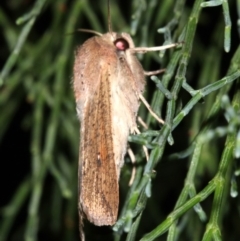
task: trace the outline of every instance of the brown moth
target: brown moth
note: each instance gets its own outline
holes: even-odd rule
[[[145,101],[142,95],[145,85],[145,73],[135,54],[137,52],[155,51],[175,46],[175,44],[161,47],[145,48],[135,48],[132,38],[126,33],[115,33],[110,30],[108,33],[93,37],[89,39],[81,46],[77,49],[75,57],[73,83],[78,115],[81,123],[80,133],[81,139],[80,143],[79,164],[79,213],[81,216],[83,211],[89,221],[98,226],[115,224],[117,219],[119,202],[119,187],[118,183],[120,174],[120,170],[124,161],[124,156],[126,152],[127,140],[129,133],[133,133],[137,129],[136,118],[140,103],[140,99]]]
[[[113,32],[90,38],[77,50],[74,67],[74,90],[78,115],[81,122],[81,128],[80,132],[81,138],[79,164],[79,192],[80,194],[79,205],[87,217],[89,221],[99,226],[104,225],[113,225],[116,221],[118,212],[119,198],[119,192],[118,181],[126,150],[127,140],[129,133],[133,133],[136,126],[136,117],[139,106],[139,94],[143,92],[145,84],[144,72],[139,62],[134,54],[128,50],[134,48],[133,42],[130,36],[126,33],[118,34]]]

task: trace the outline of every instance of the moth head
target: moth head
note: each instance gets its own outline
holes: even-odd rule
[[[127,51],[127,50],[135,47],[132,39],[129,34],[125,33],[121,33],[121,34],[113,32],[105,34],[102,36],[107,42],[115,47],[116,51],[120,52],[124,52]]]
[[[121,38],[116,39],[114,42],[114,44],[117,50],[120,51],[124,51],[128,49],[129,47],[129,43],[126,39],[119,37]]]
[[[126,33],[122,33],[120,34],[116,33],[114,37],[113,44],[114,42],[114,45],[118,51],[125,51],[127,50],[135,47],[132,39],[130,35]]]

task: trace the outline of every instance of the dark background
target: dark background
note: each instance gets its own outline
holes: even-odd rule
[[[2,214],[19,189],[21,183],[25,180],[29,180],[30,190],[33,184],[31,178],[32,172],[33,152],[31,148],[33,140],[33,130],[36,123],[33,116],[36,105],[37,96],[45,91],[42,87],[35,88],[41,74],[47,71],[47,57],[51,59],[53,65],[59,58],[58,54],[67,38],[73,39],[70,45],[66,63],[50,75],[46,81],[46,88],[53,99],[47,100],[42,111],[42,131],[40,141],[41,150],[44,151],[50,121],[54,106],[54,85],[57,72],[64,68],[65,79],[62,105],[58,119],[57,134],[54,144],[51,159],[59,169],[63,176],[67,172],[66,181],[73,193],[71,198],[63,198],[58,185],[51,171],[47,171],[43,183],[43,189],[38,213],[39,223],[38,240],[78,240],[77,187],[78,133],[79,127],[75,112],[75,105],[71,85],[72,68],[75,48],[90,36],[90,34],[65,32],[67,28],[63,27],[70,17],[75,1],[49,1],[43,8],[28,36],[13,68],[0,88],[0,95],[9,91],[9,97],[1,99],[0,108],[1,129],[0,136],[0,172],[1,182],[0,208]],[[173,133],[174,141],[174,146],[167,145],[162,159],[156,169],[157,175],[153,180],[152,195],[143,214],[138,232],[138,238],[150,231],[166,218],[168,214],[172,211],[183,186],[189,165],[189,157],[181,159],[174,158],[170,160],[169,155],[187,149],[201,126],[201,119],[198,128],[193,130],[193,121],[197,112],[201,111],[205,115],[207,99],[203,99],[195,108],[181,123]],[[203,65],[211,48],[215,48],[217,52],[215,58],[219,63],[218,73],[215,75],[217,80],[225,76],[231,59],[239,43],[236,2],[231,0],[230,7],[230,13],[233,26],[231,34],[232,46],[229,53],[225,53],[223,49],[223,41],[224,21],[221,6],[202,10],[195,37],[191,58],[187,72],[187,81],[194,88],[199,88],[199,79],[203,70]],[[26,0],[1,2],[1,31],[0,62],[3,67],[11,52],[24,25],[16,26],[16,19],[32,9],[36,1]],[[202,190],[214,176],[217,171],[222,150],[224,146],[225,138],[220,138],[211,143],[207,142],[209,155],[200,163],[196,177],[196,185],[197,191]],[[72,32],[81,27],[92,29],[99,24],[102,29],[93,29],[100,32],[107,31],[107,5],[105,1],[88,1],[91,11],[95,18],[90,17],[84,4],[78,18],[72,28]],[[239,240],[239,198],[232,199],[227,195],[222,227],[224,240]],[[130,32],[131,15],[135,11],[131,1],[112,1],[112,24],[114,30]],[[23,240],[27,221],[30,196],[30,191],[13,219],[7,240]],[[150,45],[155,45],[163,42],[163,36],[155,31],[169,22],[173,16],[172,10],[162,18],[157,17],[160,8],[157,4],[151,15],[148,40]],[[206,224],[199,221],[192,209],[187,216],[192,222],[185,224],[179,240],[192,240],[191,231],[196,233],[197,241],[201,238]],[[106,227],[98,228],[86,223],[87,240],[113,240],[111,228]],[[120,184],[121,202],[122,206],[128,189],[127,185],[132,167],[128,162],[123,169]],[[160,64],[155,61],[156,55],[149,54],[141,60],[145,69],[149,70],[158,69]],[[180,25],[185,25],[192,9],[192,1],[187,1],[183,9]],[[137,34],[133,37],[136,44],[141,44],[144,31],[141,27],[146,19],[142,15]],[[179,94],[177,105],[184,106],[191,97],[183,89]],[[41,40],[46,34],[51,35],[45,49],[39,54],[37,50]],[[202,203],[208,217],[212,207],[212,195]],[[64,124],[65,118],[69,118],[75,133],[67,135]],[[227,125],[222,112],[214,123],[214,127]],[[8,87],[14,84],[14,73],[22,73],[18,69],[25,69],[21,78],[13,88]],[[147,90],[147,97],[150,103],[155,86],[151,81]],[[60,165],[62,155],[67,161],[69,170],[64,170],[64,165]],[[161,67],[166,66],[169,60],[168,53],[162,62]],[[234,86],[228,93],[231,99],[234,90]],[[136,153],[140,148],[136,145],[132,146]],[[166,235],[162,235],[158,240],[166,240]],[[1,226],[4,222],[5,216],[1,215]],[[144,166],[144,160],[137,165]],[[117,18],[118,14],[122,15],[121,19]],[[150,126],[156,128],[156,123]],[[35,60],[34,54],[39,55]],[[179,26],[176,30],[183,29]],[[124,234],[121,240],[125,240]],[[54,67],[49,66],[49,70]]]

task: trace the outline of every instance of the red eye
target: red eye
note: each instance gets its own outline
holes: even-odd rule
[[[117,50],[122,51],[124,51],[129,48],[129,46],[128,42],[124,39],[117,39],[114,43],[117,49]]]

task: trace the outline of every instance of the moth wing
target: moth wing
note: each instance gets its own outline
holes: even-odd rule
[[[77,105],[77,109],[78,115],[81,121],[83,111],[88,100],[92,98],[95,92],[98,88],[100,81],[99,74],[101,63],[98,57],[99,51],[97,42],[95,37],[89,39],[81,46],[76,50],[74,66],[73,86],[75,98]]]
[[[119,196],[118,177],[114,158],[112,132],[111,107],[110,99],[111,95],[109,73],[109,66],[107,60],[104,60],[96,66],[98,73],[94,80],[98,83],[98,86],[87,100],[82,114],[81,125],[81,139],[79,167],[79,186],[80,198],[79,202],[80,207],[86,215],[89,221],[99,226],[104,225],[113,225],[116,221],[118,212]]]

